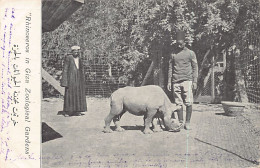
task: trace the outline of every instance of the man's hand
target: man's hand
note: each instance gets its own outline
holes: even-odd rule
[[[193,90],[196,90],[197,88],[197,83],[193,83]]]
[[[167,88],[170,92],[171,90],[171,86],[172,88],[171,83],[172,82],[168,82]]]

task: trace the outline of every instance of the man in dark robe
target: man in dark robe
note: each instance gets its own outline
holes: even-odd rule
[[[64,66],[62,74],[61,85],[63,87],[65,87],[64,103],[63,112],[65,113],[64,116],[77,116],[84,115],[80,112],[83,112],[87,111],[87,107],[85,91],[85,79],[84,68],[80,58],[79,57],[79,53],[80,47],[78,46],[74,46],[70,48],[73,50],[72,51],[72,55],[65,56]]]

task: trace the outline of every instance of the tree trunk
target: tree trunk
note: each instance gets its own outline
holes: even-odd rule
[[[223,75],[223,79],[224,91],[223,100],[228,101],[233,101],[235,96],[234,95],[235,76],[235,72],[234,62],[235,60],[233,52],[229,52],[227,49],[226,56],[226,68]]]
[[[151,76],[154,66],[154,60],[150,65],[150,66],[145,76],[141,85],[142,86],[146,85],[148,82],[149,77]]]
[[[244,76],[243,76],[239,60],[240,60],[240,53],[239,49],[236,49],[234,53],[235,57],[235,90],[237,94],[235,94],[239,97],[237,97],[238,101],[240,101],[244,103],[248,103],[248,99],[246,91]]]
[[[153,60],[154,64],[153,79],[153,84],[156,85],[160,86],[161,88],[165,89],[164,86],[164,77],[163,70],[162,66],[163,68],[163,63],[162,50],[160,49],[158,50],[154,53]]]

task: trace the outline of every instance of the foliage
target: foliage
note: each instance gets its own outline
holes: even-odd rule
[[[43,39],[42,48],[49,50],[65,50],[69,49],[71,45],[77,44],[81,46],[88,58],[93,58],[102,55],[108,58],[108,62],[115,64],[119,64],[124,75],[130,74],[136,78],[142,74],[143,77],[149,65],[145,65],[144,69],[138,67],[139,64],[150,63],[152,58],[152,50],[156,48],[166,51],[170,51],[175,41],[176,31],[180,29],[186,31],[186,43],[196,52],[198,61],[201,62],[207,50],[213,47],[214,53],[219,53],[235,44],[239,47],[243,47],[243,41],[248,38],[248,31],[254,23],[254,31],[259,31],[259,0],[253,0],[176,0],[101,0],[97,1],[93,0],[86,0],[84,5],[68,20],[55,30],[55,31],[43,34]]]

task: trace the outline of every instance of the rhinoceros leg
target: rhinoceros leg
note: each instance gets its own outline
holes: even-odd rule
[[[113,118],[113,121],[116,127],[116,129],[115,130],[119,132],[123,132],[124,130],[120,125],[120,120],[122,116],[126,111],[123,110],[121,113],[121,114],[118,115]]]
[[[143,118],[144,124],[145,126],[145,121],[147,117],[147,113],[145,113]]]
[[[119,122],[119,121],[121,117],[124,112],[123,110],[123,106],[121,102],[117,101],[112,101],[111,104],[110,112],[108,116],[105,119],[105,127],[103,132],[108,133],[112,132],[112,130],[110,128],[110,124],[113,119],[115,124],[116,128],[116,131],[122,131],[123,128],[120,127]]]
[[[153,121],[152,122],[154,128],[153,131],[156,132],[162,132],[163,130],[161,127],[162,121],[160,120],[163,120],[159,117],[154,117]],[[157,123],[158,120],[160,124]]]
[[[147,109],[147,113],[145,118],[143,119],[145,120],[144,123],[145,128],[144,129],[143,133],[146,134],[150,134],[154,132],[150,129],[150,125],[153,119],[153,118],[157,111],[157,109]]]
[[[105,133],[109,133],[113,132],[110,128],[110,124],[112,120],[115,116],[114,114],[110,113],[109,114],[105,119],[105,126],[103,132]]]

